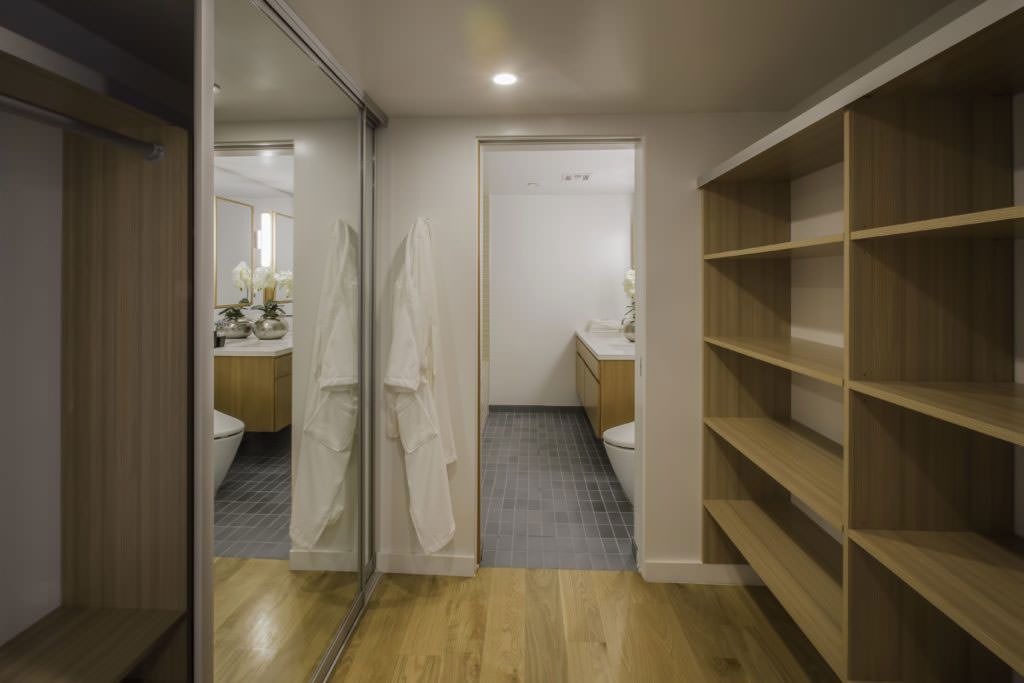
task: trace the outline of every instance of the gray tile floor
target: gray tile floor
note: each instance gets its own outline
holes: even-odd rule
[[[291,507],[291,429],[287,428],[276,433],[246,433],[233,463],[215,497],[214,552],[216,556],[256,558],[287,559],[290,551],[289,530]]]
[[[610,465],[602,442],[594,437],[582,408],[509,408],[492,406],[484,428],[482,451],[483,468],[481,514],[483,541],[482,566],[619,570],[636,568],[633,550],[634,513]]]

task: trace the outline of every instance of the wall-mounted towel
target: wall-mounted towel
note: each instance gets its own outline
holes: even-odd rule
[[[393,328],[384,381],[387,390],[388,436],[400,438],[404,450],[411,519],[421,545],[426,553],[437,552],[451,541],[455,528],[447,468],[456,458],[446,393],[439,367],[440,347],[438,312],[429,221],[419,218],[402,245],[402,259],[393,290],[392,316]]]
[[[358,419],[359,371],[359,236],[355,229],[339,220],[333,227],[332,242],[324,274],[313,341],[312,356],[300,445],[295,471],[290,535],[295,546],[310,549],[318,540],[326,527],[340,518],[346,506],[342,493]]]

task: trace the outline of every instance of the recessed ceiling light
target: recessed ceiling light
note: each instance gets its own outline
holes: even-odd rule
[[[499,73],[493,76],[492,81],[496,84],[505,86],[514,84],[518,81],[518,77],[515,74],[505,72]]]

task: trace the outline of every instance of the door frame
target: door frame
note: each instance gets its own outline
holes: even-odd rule
[[[476,560],[478,568],[482,560],[481,506],[482,502],[482,444],[481,401],[483,393],[482,378],[483,352],[483,318],[482,314],[483,276],[482,268],[484,215],[484,179],[483,156],[485,147],[512,146],[578,145],[599,148],[603,146],[628,144],[634,147],[634,207],[639,202],[642,208],[645,196],[640,167],[643,157],[644,138],[640,135],[514,135],[510,136],[477,136],[476,198],[477,202],[476,252],[477,362],[477,386],[475,406],[476,440]],[[632,259],[637,271],[637,296],[639,300],[645,275],[640,267],[640,255],[645,240],[644,215],[642,210],[635,218],[631,240]],[[636,373],[634,395],[639,398],[643,393],[642,359],[638,354],[635,365]],[[638,350],[643,336],[644,323],[643,317],[638,315],[636,330]],[[636,415],[637,421],[642,421],[642,414],[639,410],[640,401],[634,401],[638,408]],[[633,522],[639,527],[643,515],[636,515]]]

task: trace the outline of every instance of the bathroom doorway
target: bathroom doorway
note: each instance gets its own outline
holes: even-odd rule
[[[637,199],[637,140],[494,140],[480,142],[479,261],[479,558],[480,566],[610,570],[636,570],[635,514],[638,462],[635,445],[637,396],[637,276],[640,211]]]

